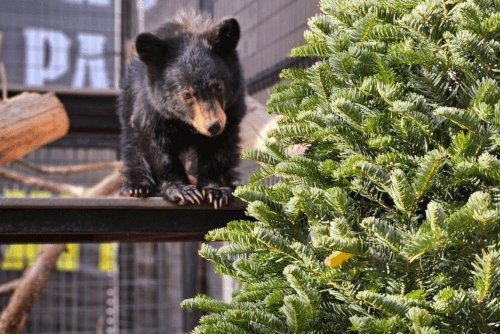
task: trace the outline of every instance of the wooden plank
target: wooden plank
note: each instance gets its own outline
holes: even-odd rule
[[[160,198],[139,199],[131,198],[10,198],[0,197],[0,244],[23,243],[44,243],[77,242],[85,243],[117,241],[126,242],[203,240],[205,234],[210,230],[226,226],[232,220],[249,219],[244,213],[246,204],[237,199],[233,205],[216,210],[206,202],[201,205],[190,205],[181,206],[167,202]]]
[[[31,151],[65,135],[69,128],[69,120],[64,108],[53,92],[43,95],[35,93],[23,93],[0,104],[0,165],[19,158]]]

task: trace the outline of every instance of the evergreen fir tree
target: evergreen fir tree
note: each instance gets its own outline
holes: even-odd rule
[[[217,272],[235,278],[241,285],[228,304],[202,295],[183,302],[183,306],[210,311],[192,333],[493,333],[500,325],[500,249],[499,245],[500,197],[500,96],[498,59],[500,55],[500,0],[427,0],[322,0],[320,6],[323,14],[313,17],[305,34],[308,44],[291,50],[292,56],[319,56],[322,60],[308,69],[285,69],[281,76],[290,83],[273,88],[268,104],[270,112],[283,115],[264,151],[247,150],[242,156],[262,163],[262,168],[250,176],[250,184],[238,188],[234,194],[249,203],[247,211],[256,221],[237,221],[209,233],[208,240],[229,241],[228,245],[217,250],[207,245],[202,246],[201,255],[217,264]],[[290,156],[285,148],[298,144],[308,146],[302,156]],[[258,183],[272,175],[282,178],[275,186],[265,186]]]

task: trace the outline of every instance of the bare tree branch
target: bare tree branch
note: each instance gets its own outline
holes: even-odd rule
[[[118,190],[123,182],[123,179],[119,170],[117,168],[113,173],[103,179],[97,184],[90,188],[86,189],[81,197],[109,196]]]
[[[108,196],[118,190],[123,180],[118,169],[111,174],[103,179],[97,184],[92,187],[77,186],[63,183],[55,182],[34,176],[24,174],[20,172],[14,171],[0,167],[0,177],[1,177],[28,185],[48,190],[59,193],[68,193],[78,197]]]
[[[122,161],[107,162],[95,163],[78,165],[66,166],[37,166],[25,159],[21,158],[12,162],[22,166],[28,169],[37,173],[44,174],[52,174],[67,175],[84,172],[106,169],[115,168],[120,168],[122,164]]]
[[[19,279],[15,279],[11,281],[4,284],[0,285],[0,295],[5,294],[9,294],[14,292],[17,288],[19,285],[21,280]]]
[[[50,181],[33,176],[28,175],[0,167],[0,177],[1,177],[28,185],[45,189],[60,193],[64,192],[73,194],[77,196],[81,197],[86,188],[82,186],[78,186]]]

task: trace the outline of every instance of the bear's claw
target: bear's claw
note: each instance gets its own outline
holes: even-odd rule
[[[125,196],[136,197],[140,198],[153,196],[154,192],[152,188],[148,185],[139,184],[135,184],[125,183],[127,184],[123,184],[119,191],[120,196]]]
[[[199,204],[201,204],[201,200],[203,200],[203,196],[194,185],[171,185],[163,187],[162,196],[166,199],[170,201],[176,202],[181,205],[186,204],[188,200],[195,205],[195,200]]]
[[[230,199],[232,198],[232,189],[228,187],[206,186],[202,188],[202,193],[208,198],[209,203],[213,203],[215,209],[221,208],[224,202],[228,204]]]

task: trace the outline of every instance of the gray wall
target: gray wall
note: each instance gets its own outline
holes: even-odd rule
[[[249,78],[288,57],[292,47],[305,44],[303,33],[307,28],[307,20],[319,12],[319,1],[311,0],[214,0],[214,20],[230,15],[234,16],[239,20],[242,30],[242,37],[238,49],[245,73],[245,77]]]

